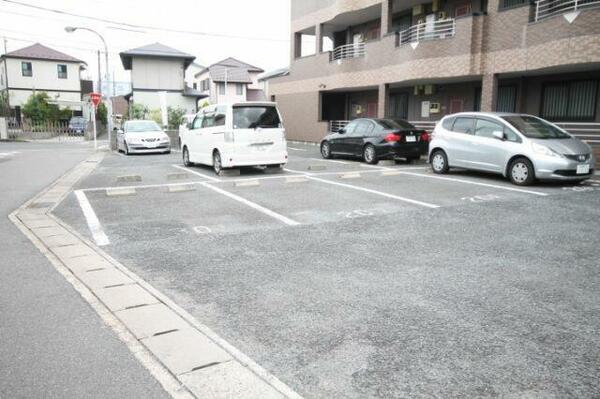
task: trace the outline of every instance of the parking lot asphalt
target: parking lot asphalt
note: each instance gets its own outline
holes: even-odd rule
[[[239,176],[214,177],[209,167],[181,168],[180,154],[149,156],[109,155],[97,170],[76,188],[86,195],[109,242],[105,250],[305,397],[594,397],[600,394],[600,280],[597,266],[600,243],[600,176],[583,184],[541,184],[521,189],[496,176],[457,171],[445,176],[432,175],[425,164],[403,164],[372,167],[353,160],[320,160],[317,147],[290,143],[290,160],[284,172],[272,175],[256,169],[242,171]],[[89,239],[94,239],[76,196],[71,194],[54,213]],[[110,187],[135,187],[122,195],[106,195]]]

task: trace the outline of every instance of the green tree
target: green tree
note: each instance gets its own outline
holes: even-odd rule
[[[104,103],[100,103],[97,108],[96,113],[96,119],[106,126],[107,124],[107,108],[105,104]]]
[[[45,122],[47,121],[52,122],[69,119],[72,113],[69,109],[65,109],[61,110],[56,104],[49,104],[50,96],[44,92],[40,92],[32,94],[22,108],[23,115],[34,122]]]
[[[133,103],[135,104],[130,105],[129,113],[130,115],[130,119],[144,119],[149,112],[148,108],[142,105],[143,104],[139,104]]]
[[[172,130],[174,130],[178,128],[184,115],[186,114],[186,110],[182,108],[178,107],[168,107],[168,128]]]

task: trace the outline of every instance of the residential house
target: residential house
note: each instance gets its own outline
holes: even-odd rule
[[[198,89],[197,84],[194,76],[206,68],[196,62],[192,62],[185,72],[185,81],[187,86],[192,88],[196,90]]]
[[[34,92],[45,92],[54,100],[65,102],[82,102],[82,88],[81,71],[85,69],[86,63],[76,58],[43,45],[38,43],[5,54],[0,57],[0,92],[7,97],[13,117],[20,121],[22,107]],[[81,106],[72,105],[67,106],[78,114],[82,112]]]
[[[124,69],[131,71],[132,91],[126,97],[131,103],[144,105],[149,110],[161,110],[162,99],[163,95],[166,106],[182,108],[188,113],[196,113],[198,108],[198,100],[207,97],[185,84],[185,73],[196,57],[159,43],[155,43],[120,53],[121,59]]]
[[[266,72],[258,76],[258,81],[260,86],[264,93],[266,98],[270,100],[274,100],[271,95],[269,87],[269,83],[272,79],[283,76],[287,76],[289,73],[289,67],[285,67],[268,72]]]
[[[214,64],[208,67],[196,74],[195,79],[197,84],[198,90],[209,97],[211,103],[226,103],[246,101],[263,101],[266,99],[264,94],[258,81],[258,77],[264,70],[231,57]]]
[[[288,137],[297,140],[318,141],[330,130],[344,125],[349,120],[360,117],[385,117],[407,119],[429,129],[445,115],[461,111],[496,111],[523,112],[541,116],[557,123],[585,139],[600,142],[600,1],[535,0],[352,0],[291,0],[291,62],[289,74],[270,79],[270,95],[275,97],[285,120]]]

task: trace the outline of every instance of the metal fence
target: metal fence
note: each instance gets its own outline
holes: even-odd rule
[[[364,41],[359,43],[349,44],[340,46],[336,48],[330,52],[330,62],[340,60],[353,58],[364,57],[366,53],[365,49],[365,45]]]
[[[62,141],[82,141],[90,138],[93,134],[89,123],[84,130],[74,129],[70,127],[68,121],[45,121],[41,122],[26,120],[19,122],[13,120],[9,120],[8,125],[8,135],[9,139],[18,140],[39,140]]]
[[[534,22],[555,16],[588,8],[600,7],[600,0],[535,0]]]
[[[455,19],[449,18],[430,22],[425,22],[414,25],[407,29],[397,33],[398,37],[398,44],[401,45],[410,43],[430,40],[443,39],[455,36]]]

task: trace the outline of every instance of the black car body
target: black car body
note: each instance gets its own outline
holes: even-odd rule
[[[330,133],[321,141],[321,153],[324,158],[330,158],[334,156],[360,157],[369,163],[375,163],[380,159],[387,159],[404,158],[410,161],[416,160],[428,153],[429,137],[427,132],[403,120],[362,118],[354,120],[345,127],[337,132]]]

